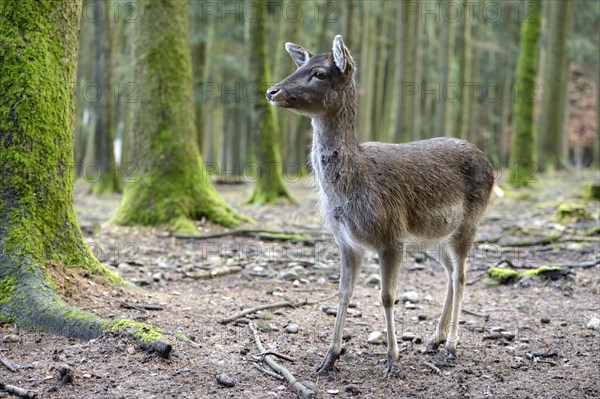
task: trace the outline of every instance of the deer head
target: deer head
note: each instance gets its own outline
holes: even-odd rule
[[[344,44],[341,36],[337,35],[333,42],[332,52],[316,55],[300,46],[289,42],[285,44],[285,48],[297,65],[297,70],[282,81],[268,89],[266,95],[272,105],[284,108],[309,117],[321,117],[335,114],[346,104],[355,102],[355,63],[349,51]]]

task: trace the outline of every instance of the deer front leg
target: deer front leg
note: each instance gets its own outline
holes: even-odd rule
[[[394,311],[395,293],[400,265],[404,249],[400,250],[395,248],[388,248],[379,252],[381,279],[381,296],[386,322],[388,347],[387,364],[387,371],[386,376],[391,377],[397,373],[397,368],[396,364],[399,356],[398,348],[395,331],[394,318]]]
[[[364,251],[355,249],[348,247],[340,247],[341,255],[341,271],[339,289],[339,303],[334,328],[333,336],[330,347],[326,356],[322,363],[317,369],[317,373],[323,374],[333,369],[334,363],[339,357],[341,350],[343,331],[347,311],[356,281],[364,256]]]

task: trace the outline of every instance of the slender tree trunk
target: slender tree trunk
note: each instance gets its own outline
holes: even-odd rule
[[[414,83],[416,86],[416,92],[412,97],[414,111],[412,116],[413,120],[411,134],[412,140],[418,140],[422,138],[421,131],[421,118],[423,101],[422,92],[423,63],[422,62],[423,53],[422,48],[423,32],[425,25],[418,16],[415,18],[414,51]]]
[[[187,1],[157,1],[147,0],[141,2],[142,23],[138,24],[135,38],[136,56],[136,80],[140,89],[140,101],[137,105],[132,146],[137,157],[135,161],[138,169],[137,181],[126,184],[123,199],[114,219],[117,224],[171,225],[178,231],[195,233],[196,229],[191,220],[207,219],[226,226],[235,226],[240,220],[239,215],[225,204],[212,185],[199,153],[196,140],[192,87],[192,76],[188,35]]]
[[[111,14],[110,10],[111,4],[110,0],[96,0],[96,9],[102,10],[94,24],[95,30],[95,37],[94,46],[95,50],[94,79],[95,86],[98,90],[98,94],[95,99],[94,106],[95,121],[93,145],[93,156],[92,160],[96,173],[89,191],[94,194],[100,194],[120,191],[118,175],[120,171],[116,167],[114,153],[115,126],[113,105],[119,101],[118,92],[120,88],[117,82],[113,82],[113,63]],[[117,83],[117,93],[115,93],[113,83]]]
[[[254,110],[257,115],[255,120],[256,124],[251,126],[257,137],[256,154],[260,176],[254,188],[254,192],[248,202],[254,204],[261,204],[273,202],[280,197],[294,201],[284,184],[280,152],[278,124],[274,107],[269,104],[265,96],[261,95],[254,104]],[[264,88],[272,83],[266,49],[265,25],[266,5],[264,0],[259,3],[262,17],[250,23],[250,37],[251,41],[250,54],[252,69],[256,74],[257,87]]]
[[[471,110],[472,100],[470,95],[471,85],[470,79],[471,77],[471,39],[472,23],[469,17],[465,16],[462,21],[462,43],[459,72],[461,77],[459,83],[461,92],[460,107],[457,118],[455,132],[457,136],[462,139],[468,139],[469,118]],[[470,9],[470,0],[464,0],[463,5],[464,10]]]
[[[453,66],[454,52],[456,47],[455,43],[456,29],[456,23],[448,21],[447,44],[448,51],[446,55],[445,63],[447,67],[447,79],[446,86],[441,86],[441,100],[444,104],[444,136],[457,136],[454,130],[455,126],[456,103],[453,102],[455,97],[450,92],[450,82],[457,84],[453,79],[455,75]]]
[[[568,75],[568,64],[565,60],[567,51],[566,46],[572,18],[572,1],[556,1],[554,2],[544,2],[545,6],[549,7],[550,19],[548,23],[548,43],[539,128],[538,130],[539,148],[538,166],[540,170],[553,170],[565,167],[564,148],[563,142],[565,134],[564,123],[564,103],[567,99],[565,79]]]
[[[534,137],[533,114],[535,101],[537,64],[537,45],[540,33],[541,19],[540,12],[541,0],[535,0],[531,3],[535,8],[522,23],[521,32],[521,42],[517,70],[516,95],[514,108],[513,131],[509,168],[510,172],[508,182],[515,187],[525,186],[530,180],[535,172],[534,159]]]

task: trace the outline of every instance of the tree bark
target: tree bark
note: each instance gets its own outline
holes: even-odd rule
[[[521,187],[527,184],[535,172],[534,161],[534,139],[533,114],[535,101],[537,66],[537,45],[540,33],[541,21],[540,11],[541,5],[541,0],[535,0],[531,3],[534,9],[524,20],[521,27],[521,43],[517,69],[517,78],[515,96],[513,132],[509,168],[509,183],[515,187]]]
[[[252,127],[257,137],[256,152],[259,173],[258,180],[254,187],[254,191],[247,203],[258,204],[263,204],[272,202],[279,198],[293,200],[284,183],[279,142],[279,133],[275,110],[268,102],[265,96],[259,94],[254,104],[255,120]],[[250,63],[258,87],[265,90],[272,83],[267,56],[265,37],[265,29],[266,7],[265,1],[260,1],[258,5],[261,11],[256,21],[250,22],[250,38],[251,42],[250,51]]]

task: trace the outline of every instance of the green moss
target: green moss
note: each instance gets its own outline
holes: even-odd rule
[[[531,277],[542,276],[547,273],[563,270],[561,267],[553,266],[541,266],[541,267],[523,272],[519,272],[511,269],[495,268],[488,269],[487,274],[488,277],[485,282],[489,285],[508,284],[514,283],[525,277]]]
[[[132,334],[133,337],[140,342],[146,344],[152,344],[163,339],[162,331],[158,328],[148,324],[124,319],[123,320],[106,322],[103,324],[103,329],[109,330],[115,332],[119,330],[124,330]]]
[[[15,277],[8,277],[0,281],[0,306],[5,303],[10,302],[13,292],[15,288]]]
[[[580,204],[573,204],[563,203],[558,206],[555,216],[556,221],[560,223],[576,223],[583,220],[588,220],[592,218],[590,214],[586,210],[584,206]]]

